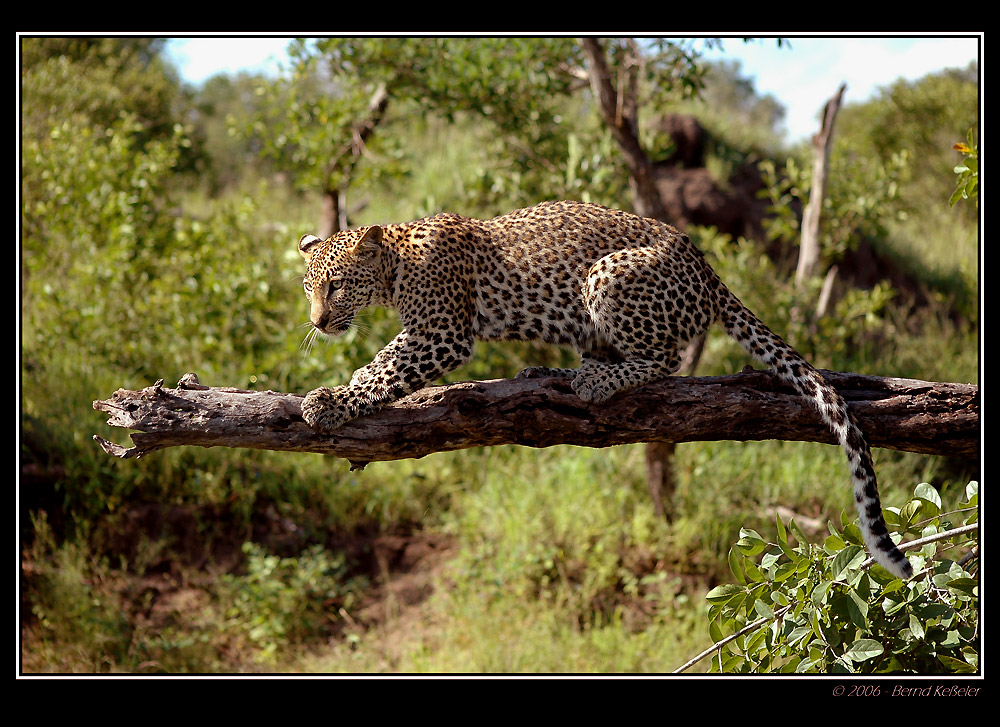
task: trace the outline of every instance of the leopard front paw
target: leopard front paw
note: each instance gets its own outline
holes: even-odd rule
[[[322,387],[313,390],[306,395],[302,403],[302,414],[307,424],[314,430],[321,433],[329,433],[337,429],[350,420],[354,418],[349,405],[348,386],[337,386],[332,388]]]

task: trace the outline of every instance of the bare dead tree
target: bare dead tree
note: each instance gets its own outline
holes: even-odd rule
[[[321,453],[348,459],[356,469],[370,462],[421,457],[436,452],[495,445],[551,446],[559,444],[599,447],[641,442],[796,440],[835,444],[835,439],[810,404],[768,371],[751,371],[721,377],[672,377],[621,395],[601,405],[586,404],[572,392],[569,378],[515,379],[460,383],[425,388],[369,416],[349,423],[332,435],[317,434],[301,419],[301,395],[204,386],[190,373],[173,389],[163,387],[162,381],[138,391],[119,389],[110,399],[93,402],[94,409],[111,414],[107,424],[132,430],[133,447],[124,447],[95,435],[95,440],[111,455],[122,458],[140,457],[170,446],[235,447]],[[977,458],[979,449],[979,394],[977,385],[918,381],[822,371],[823,375],[842,393],[872,446],[924,453]]]
[[[813,159],[812,183],[808,202],[804,208],[801,231],[800,250],[795,279],[796,288],[801,288],[807,280],[815,274],[821,253],[820,234],[821,212],[828,182],[829,157],[833,141],[835,122],[847,86],[842,83],[836,94],[828,100],[824,107],[819,131],[812,137]]]

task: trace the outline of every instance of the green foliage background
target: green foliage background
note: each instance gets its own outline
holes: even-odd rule
[[[834,520],[853,507],[839,450],[798,443],[702,443],[678,449],[672,521],[657,518],[645,488],[642,447],[472,450],[348,471],[346,463],[315,456],[239,450],[174,449],[138,461],[112,462],[90,438],[120,439],[90,407],[93,400],[195,371],[204,383],[301,392],[344,380],[394,334],[394,314],[372,310],[344,339],[306,349],[296,238],[316,227],[323,184],[345,189],[352,223],[408,219],[446,209],[488,216],[545,198],[568,197],[630,207],[627,176],[614,143],[568,68],[581,62],[570,39],[347,39],[291,44],[295,67],[288,79],[214,78],[196,90],[180,84],[155,39],[24,39],[22,45],[20,314],[22,614],[22,666],[25,672],[403,671],[664,672],[675,668],[715,637],[704,595],[732,578],[728,553],[743,529],[772,532],[775,506]],[[776,130],[782,111],[730,66],[701,63],[694,43],[650,45],[642,82],[643,138],[654,157],[663,148],[654,121],[665,110],[696,114],[711,134],[710,167],[724,185],[729,172],[746,161],[764,162],[773,212],[769,239],[787,254],[767,255],[766,240],[733,240],[712,229],[689,229],[725,281],[821,367],[939,380],[978,381],[978,219],[975,204],[948,205],[960,165],[972,157],[951,147],[977,144],[976,68],[896,84],[872,102],[844,108],[827,213],[829,262],[837,262],[864,238],[901,272],[908,285],[843,290],[835,312],[811,328],[786,323],[802,298],[787,283],[797,224],[790,211],[808,195],[808,158],[802,149],[784,149]],[[917,482],[931,482],[943,514],[965,502],[973,464],[880,451],[876,455],[884,502],[901,508]],[[386,593],[391,568],[376,557],[380,537],[445,543],[448,557],[428,574],[434,595],[405,610]],[[530,363],[573,364],[566,353],[513,344],[479,346],[477,358],[452,379],[508,376]],[[391,90],[389,111],[351,173],[329,167],[330,153],[344,145],[376,82]],[[699,373],[737,372],[747,360],[728,340],[712,336]],[[964,632],[956,658],[968,664],[974,638]],[[743,642],[741,670],[759,654]],[[624,59],[625,45],[611,43],[611,63]],[[367,619],[375,602],[389,615]],[[965,603],[953,607],[974,622]]]

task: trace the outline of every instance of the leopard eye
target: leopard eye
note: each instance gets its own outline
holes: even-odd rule
[[[328,283],[328,292],[331,294],[339,290],[343,287],[343,280],[340,278],[332,278]]]
[[[303,287],[306,294],[311,294],[313,288],[310,282],[303,282]]]

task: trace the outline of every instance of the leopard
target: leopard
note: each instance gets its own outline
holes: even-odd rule
[[[326,435],[440,379],[472,359],[475,341],[524,340],[575,348],[581,363],[576,369],[529,367],[516,376],[523,378],[550,376],[571,377],[571,389],[584,402],[598,406],[616,395],[678,372],[684,348],[716,322],[756,360],[762,363],[813,405],[847,456],[864,543],[876,562],[901,579],[913,577],[912,566],[893,541],[883,518],[871,450],[844,399],[803,356],[770,329],[729,290],[688,235],[666,222],[588,202],[548,201],[487,220],[443,213],[406,223],[363,226],[328,236],[302,235],[297,246],[306,264],[303,286],[309,305],[309,321],[316,334],[333,337],[346,333],[360,311],[375,305],[397,310],[401,331],[365,365],[354,371],[348,384],[313,389],[302,400],[303,419],[315,432]]]

